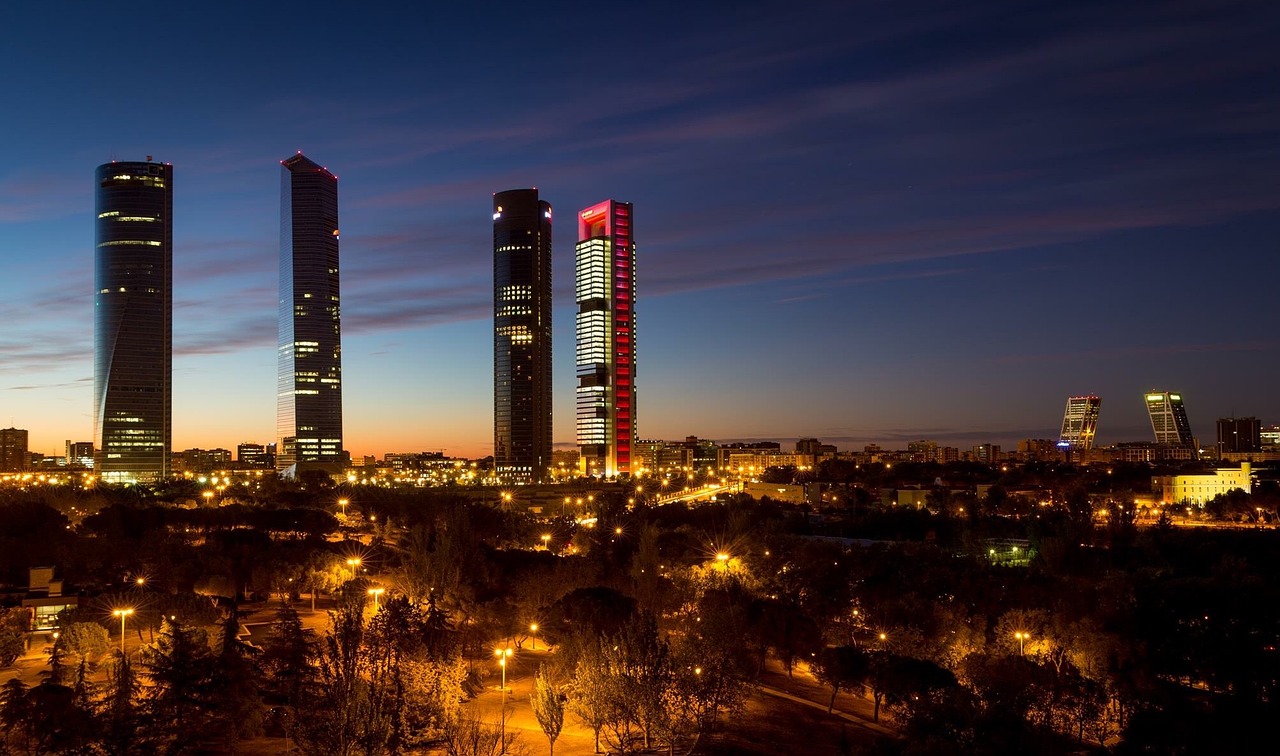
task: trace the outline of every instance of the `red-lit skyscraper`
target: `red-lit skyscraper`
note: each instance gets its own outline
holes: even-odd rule
[[[636,444],[635,336],[634,291],[635,242],[633,236],[633,205],[608,199],[578,213],[578,243],[576,249],[576,298],[579,308],[576,324],[577,341],[576,366],[578,381],[576,401],[577,437],[584,473],[608,477],[639,470],[632,457]]]

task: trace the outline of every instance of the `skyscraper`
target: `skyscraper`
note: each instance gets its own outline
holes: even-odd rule
[[[576,254],[577,347],[576,366],[578,381],[576,396],[577,439],[584,473],[609,477],[633,471],[633,451],[636,447],[636,425],[634,284],[635,246],[632,229],[633,209],[632,204],[607,200],[579,212]]]
[[[497,476],[512,482],[537,482],[549,478],[552,462],[552,209],[549,203],[539,199],[537,189],[519,189],[496,193],[493,197],[494,306],[494,457]]]
[[[109,482],[153,481],[168,476],[171,439],[172,245],[172,166],[148,161],[144,162],[113,162],[99,166],[96,172],[95,335],[94,441],[96,448],[95,470],[100,478]]]
[[[1071,449],[1087,451],[1093,447],[1100,410],[1101,398],[1091,395],[1069,397],[1066,404],[1060,437],[1059,446],[1067,446]]]
[[[1156,443],[1161,445],[1191,448],[1195,445],[1182,397],[1176,393],[1152,391],[1145,395],[1146,406],[1151,421]]]
[[[277,469],[300,472],[311,468],[337,473],[343,468],[342,388],[340,330],[339,243],[337,177],[300,153],[281,162],[280,272],[277,427],[278,444]]]

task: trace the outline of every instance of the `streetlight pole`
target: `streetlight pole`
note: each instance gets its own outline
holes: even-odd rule
[[[128,609],[119,609],[113,610],[113,614],[120,617],[121,625],[121,637],[120,641],[121,645],[120,649],[122,657],[125,655],[125,643],[126,621],[127,617],[134,613],[134,609],[130,608]]]
[[[1015,632],[1015,636],[1019,641],[1019,645],[1020,657],[1024,657],[1024,646],[1025,640],[1028,636],[1028,634],[1021,631]]]
[[[384,588],[379,587],[370,589],[367,591],[368,595],[372,596],[374,600],[374,608],[375,614],[379,611],[379,597],[385,592]]]
[[[500,725],[501,753],[506,754],[505,727],[505,712],[506,686],[505,682],[507,661],[513,654],[513,649],[506,647],[507,648],[495,649],[495,654],[499,659],[499,663],[502,675]]]
[[[530,626],[530,631],[532,635],[532,649],[536,651],[536,634],[538,630],[538,626],[537,623],[532,623]]]

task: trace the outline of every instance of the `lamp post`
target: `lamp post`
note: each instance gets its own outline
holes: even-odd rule
[[[1021,631],[1015,632],[1015,637],[1019,642],[1020,657],[1024,657],[1024,645],[1025,641],[1029,636],[1029,634]]]
[[[125,654],[125,625],[127,617],[134,613],[134,609],[130,608],[119,609],[113,610],[113,615],[120,617],[121,625],[121,637],[120,641],[121,645],[121,653],[123,657]]]
[[[541,535],[541,542],[542,540],[544,550],[549,550],[549,542],[551,538],[551,534],[545,534]]]
[[[380,588],[372,588],[367,591],[368,595],[372,596],[374,601],[374,607],[375,615],[378,611],[379,607],[379,597],[385,592],[384,588],[378,587]]]
[[[505,708],[506,686],[505,681],[507,661],[514,653],[510,647],[495,649],[495,654],[498,658],[502,673],[501,700],[502,705],[501,716],[501,728],[500,733],[502,753],[506,754],[505,747],[506,743],[505,738]]]
[[[538,623],[532,623],[529,628],[532,635],[532,649],[536,651],[536,634],[538,630]]]
[[[346,518],[346,508],[350,502],[348,498],[340,498],[337,502],[340,507],[341,511],[342,518],[345,522]]]

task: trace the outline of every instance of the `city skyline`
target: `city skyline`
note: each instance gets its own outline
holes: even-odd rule
[[[0,63],[30,73],[12,82],[8,137],[14,156],[0,173],[0,245],[8,262],[0,297],[8,329],[0,338],[0,423],[31,429],[31,448],[48,452],[92,436],[92,199],[85,166],[154,153],[175,164],[173,448],[224,446],[273,438],[277,191],[270,166],[299,147],[343,167],[344,328],[347,446],[354,455],[433,449],[476,458],[492,449],[491,258],[484,198],[509,186],[536,186],[554,206],[577,209],[619,195],[643,207],[641,438],[821,438],[844,447],[930,438],[956,446],[1056,436],[1063,396],[1095,393],[1108,401],[1096,444],[1151,438],[1141,392],[1174,386],[1191,402],[1195,436],[1210,440],[1215,418],[1240,414],[1280,421],[1280,402],[1267,379],[1280,365],[1280,344],[1255,327],[1269,316],[1266,294],[1243,287],[1223,309],[1199,283],[1274,270],[1278,113],[1268,96],[1274,76],[1267,40],[1278,10],[1260,2],[1221,7],[1208,2],[1150,9],[1096,3],[897,7],[814,5],[825,24],[857,31],[833,37],[813,34],[813,15],[762,5],[647,10],[609,43],[582,33],[625,12],[606,8],[590,20],[554,5],[536,14],[406,7],[347,16],[322,3],[314,17],[274,7],[197,21],[187,8],[80,9],[52,40],[14,39]],[[145,22],[184,30],[184,44],[145,83],[155,95],[143,101],[107,95],[100,82],[132,72],[99,32]],[[573,240],[563,233],[555,246],[555,342],[573,343]],[[574,355],[563,347],[554,356],[555,445],[574,447]],[[468,31],[483,27],[501,40],[540,31],[547,42],[531,60],[499,48],[475,51]],[[47,26],[47,10],[17,7],[15,29]],[[326,78],[310,74],[321,47],[333,63]],[[342,39],[317,48],[337,18]]]

